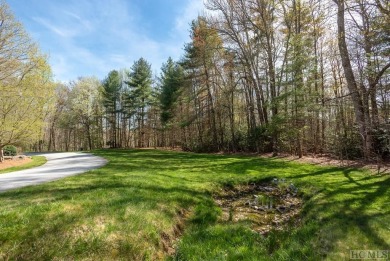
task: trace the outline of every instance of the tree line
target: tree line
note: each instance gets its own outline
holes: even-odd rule
[[[185,150],[202,152],[231,151],[271,152],[275,155],[282,151],[301,156],[308,153],[330,153],[344,158],[384,156],[389,152],[389,53],[389,1],[336,0],[332,1],[302,0],[266,0],[246,1],[208,0],[205,4],[209,12],[192,22],[190,30],[191,42],[185,45],[183,57],[178,62],[170,59],[162,66],[160,76],[153,78],[148,62],[143,59],[136,61],[130,70],[112,71],[97,89],[95,100],[97,105],[94,116],[70,125],[53,125],[49,132],[60,134],[62,147],[48,149],[70,149],[108,147],[180,147]],[[75,87],[67,89],[71,93],[77,91]],[[67,108],[68,113],[77,110]]]
[[[390,46],[390,8],[388,0],[335,0],[331,1],[309,0],[206,0],[205,4],[206,12],[190,24],[191,41],[185,45],[182,58],[175,62],[170,58],[163,64],[159,75],[153,76],[149,62],[141,57],[128,69],[112,70],[102,82],[94,77],[82,77],[68,84],[56,84],[54,108],[45,119],[46,125],[39,140],[30,147],[37,150],[74,150],[110,147],[114,148],[177,147],[190,151],[207,152],[227,151],[231,152],[288,153],[300,156],[307,154],[327,153],[343,158],[358,158],[387,157],[390,150],[389,120]]]
[[[32,142],[40,138],[44,128],[45,122],[45,118],[49,113],[53,105],[52,100],[55,87],[52,80],[51,69],[47,61],[47,57],[41,53],[37,44],[28,35],[21,24],[16,20],[8,6],[3,0],[0,3],[0,163],[3,159],[3,147],[7,145],[16,145],[21,146]]]

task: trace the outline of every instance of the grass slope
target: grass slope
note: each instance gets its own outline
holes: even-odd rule
[[[96,260],[146,260],[155,259],[200,260],[320,260],[325,258],[331,260],[349,259],[349,249],[390,249],[390,176],[372,176],[360,170],[313,166],[277,160],[251,157],[210,155],[149,150],[102,150],[95,153],[111,161],[104,167],[84,174],[37,186],[20,189],[0,194],[0,259],[23,260],[81,259]],[[266,179],[272,177],[286,177],[299,187],[307,200],[302,215],[302,225],[283,232],[273,232],[267,238],[252,232],[245,223],[236,224],[217,221],[220,211],[213,202],[211,195],[224,186]],[[189,210],[184,233],[177,244],[175,257],[166,257],[167,242],[179,234],[180,225],[184,210]]]
[[[2,174],[17,171],[31,168],[40,166],[46,163],[47,161],[45,157],[43,156],[32,156],[32,161],[23,165],[19,166],[12,167],[0,170],[0,174]]]

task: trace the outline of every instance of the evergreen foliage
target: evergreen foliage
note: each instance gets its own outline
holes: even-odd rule
[[[11,145],[7,145],[5,146],[4,146],[3,150],[4,156],[16,156],[17,154],[17,148],[15,146]]]
[[[174,117],[174,112],[177,100],[180,94],[180,90],[184,85],[184,72],[181,66],[175,63],[170,57],[167,62],[162,66],[161,71],[160,85],[161,91],[160,97],[161,111],[161,121],[164,126]]]

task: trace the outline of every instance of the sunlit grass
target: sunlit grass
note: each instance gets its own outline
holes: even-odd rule
[[[39,260],[65,259],[112,260],[144,260],[169,258],[163,238],[173,239],[181,235],[177,231],[177,224],[185,222],[184,231],[178,240],[171,242],[175,245],[176,253],[171,259],[186,260],[315,260],[326,258],[336,260],[349,257],[349,249],[390,249],[390,210],[389,199],[390,177],[371,176],[364,171],[307,165],[277,160],[252,157],[211,155],[148,150],[104,150],[94,152],[110,161],[105,167],[84,174],[45,184],[16,190],[0,194],[0,259]],[[239,223],[223,222],[219,219],[221,212],[211,197],[223,187],[266,179],[271,177],[285,177],[296,184],[306,200],[302,215],[301,226],[290,228],[283,232],[274,232],[265,237],[251,231],[245,222]]]
[[[31,168],[40,166],[46,163],[47,161],[45,157],[43,156],[32,156],[32,161],[22,165],[8,168],[0,170],[0,174],[2,174],[17,171]]]

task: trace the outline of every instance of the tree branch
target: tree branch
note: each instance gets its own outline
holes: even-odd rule
[[[381,71],[380,70],[376,77],[373,83],[373,86],[376,86],[378,83],[380,79],[387,69],[390,68],[390,62],[384,66]]]
[[[383,14],[385,14],[389,16],[390,14],[390,10],[384,8],[380,1],[381,0],[375,0],[377,6]]]

